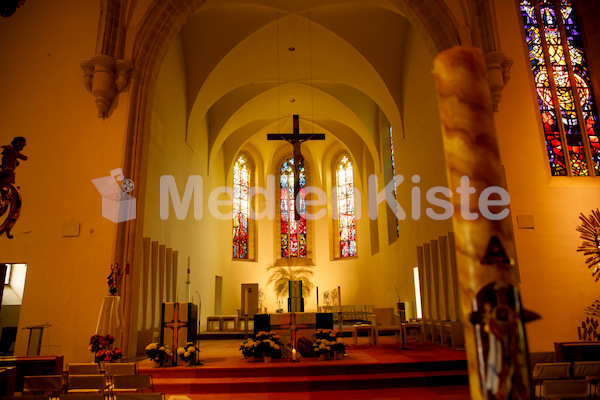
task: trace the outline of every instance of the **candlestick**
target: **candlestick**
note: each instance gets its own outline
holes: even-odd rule
[[[293,362],[297,361],[296,349],[292,349],[292,361],[295,361]]]
[[[249,302],[248,295],[249,289],[247,288],[245,288],[244,295],[244,315],[247,316],[248,314],[248,300]]]
[[[188,257],[187,280],[186,283],[187,299],[188,303],[191,303],[191,298],[190,283],[190,271],[191,259],[192,258]]]
[[[317,309],[319,312],[319,300],[318,285],[316,288],[317,304]]]
[[[339,309],[340,314],[342,311],[341,293],[341,288],[342,287],[338,286],[338,295]]]

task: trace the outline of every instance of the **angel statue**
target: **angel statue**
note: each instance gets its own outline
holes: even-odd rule
[[[5,233],[8,238],[13,238],[10,232],[19,217],[22,203],[21,197],[17,186],[15,186],[15,169],[19,164],[19,160],[27,160],[27,157],[21,153],[26,144],[26,138],[18,136],[14,138],[10,145],[2,146],[2,163],[0,169],[0,219],[0,231],[0,235]]]

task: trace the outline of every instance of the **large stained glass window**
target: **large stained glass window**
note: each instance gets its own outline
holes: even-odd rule
[[[396,174],[395,169],[395,159],[393,139],[393,131],[391,125],[389,127],[390,155],[391,153],[391,166],[392,180],[394,183],[394,187],[393,191],[394,199],[397,199],[397,194],[395,178]],[[399,236],[399,225],[397,217],[395,217],[396,231],[396,235]],[[396,215],[397,210],[398,209],[394,210],[394,214]]]
[[[598,116],[577,20],[572,4],[567,0],[522,0],[520,4],[538,100],[551,172],[555,176],[600,176],[600,152]]]
[[[233,259],[248,259],[248,217],[249,203],[248,194],[250,173],[247,160],[241,155],[234,164],[233,175]]]
[[[346,257],[356,256],[356,231],[354,201],[354,191],[353,168],[352,164],[347,156],[343,156],[336,168],[337,196],[339,218],[338,222],[340,235],[339,237],[340,243],[340,257]]]
[[[299,186],[300,188],[299,221],[296,220],[294,192],[294,158],[292,157],[283,162],[280,171],[280,204],[281,226],[281,257],[285,258],[294,257],[307,257],[307,251],[306,221],[305,206],[305,195],[304,191],[305,183],[305,171],[304,166],[300,164]]]

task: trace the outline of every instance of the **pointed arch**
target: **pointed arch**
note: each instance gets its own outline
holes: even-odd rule
[[[353,257],[357,255],[356,236],[356,222],[354,188],[355,190],[354,177],[354,168],[348,156],[344,154],[340,158],[335,169],[337,192],[337,203],[338,217],[337,222],[338,230],[339,254],[340,258]]]
[[[307,257],[307,251],[306,206],[304,189],[306,185],[306,173],[304,165],[300,163],[300,170],[299,187],[300,185],[299,200],[294,198],[294,187],[295,183],[294,166],[295,161],[293,157],[289,157],[281,163],[279,171],[280,193],[280,228],[281,258],[300,257]],[[297,206],[300,218],[297,222],[295,210]],[[296,203],[297,200],[301,201],[298,206]]]
[[[249,194],[251,171],[247,160],[244,155],[240,155],[234,164],[233,173],[233,234],[232,253],[234,259],[248,259],[249,253]]]

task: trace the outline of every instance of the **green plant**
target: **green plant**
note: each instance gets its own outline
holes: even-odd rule
[[[266,285],[273,284],[275,292],[277,298],[283,298],[287,297],[289,288],[289,281],[302,281],[302,294],[304,298],[308,298],[314,285],[310,280],[313,274],[312,267],[306,266],[284,266],[272,265],[266,268],[271,274]]]

